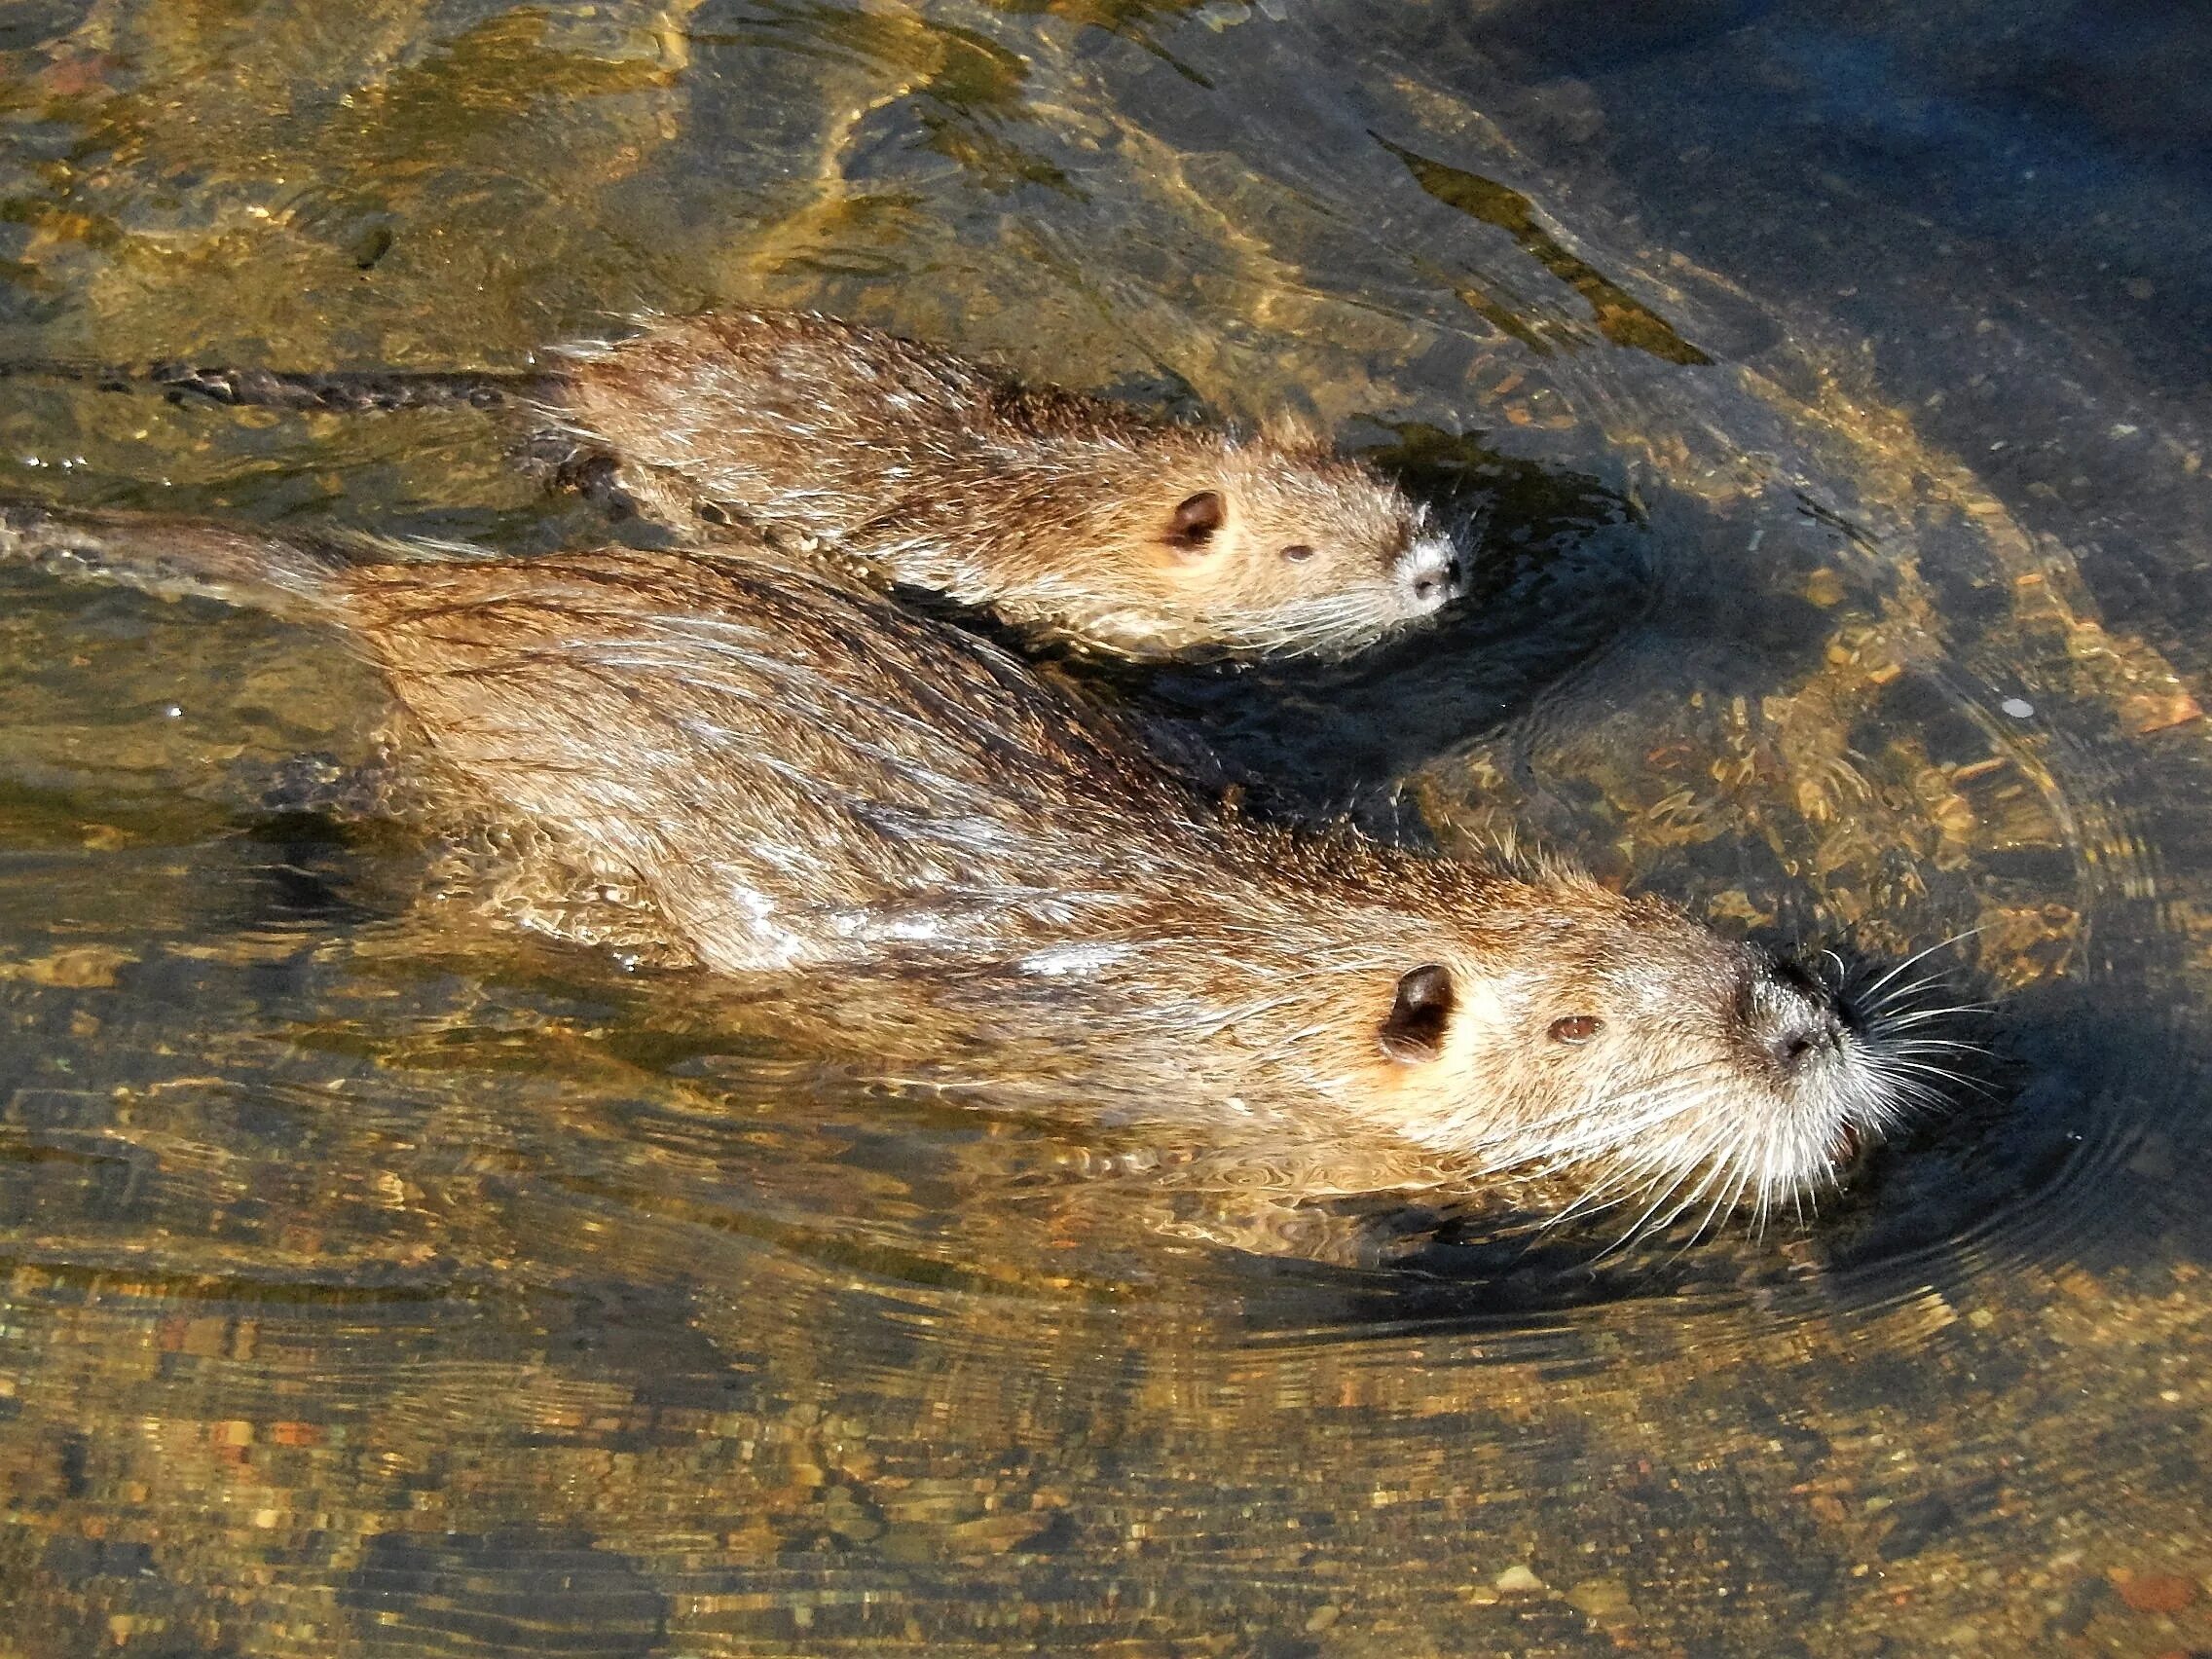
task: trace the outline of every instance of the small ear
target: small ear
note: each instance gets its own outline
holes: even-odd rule
[[[1164,538],[1168,545],[1184,551],[1202,551],[1226,520],[1226,508],[1221,495],[1213,491],[1204,491],[1188,497],[1177,505],[1167,528]]]
[[[1436,1059],[1456,1002],[1450,969],[1432,963],[1407,972],[1398,981],[1392,1010],[1377,1030],[1382,1051],[1393,1060],[1410,1064]]]

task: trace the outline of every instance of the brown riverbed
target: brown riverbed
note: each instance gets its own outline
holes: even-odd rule
[[[820,306],[1164,408],[1307,411],[1482,529],[1482,601],[1434,634],[1354,666],[1110,675],[1111,691],[1197,728],[1286,806],[1469,851],[1512,829],[1751,932],[1898,959],[1934,945],[1994,1054],[1823,1213],[1601,1255],[1605,1236],[1508,1237],[1370,1202],[1286,1204],[1252,1161],[848,1084],[832,1062],[682,1019],[608,965],[447,929],[406,835],[291,809],[285,783],[360,758],[375,688],[314,634],[219,608],[0,575],[0,1655],[1003,1653],[1224,1656],[2171,1654],[2212,1649],[2212,1229],[2206,1225],[2207,497],[2212,115],[2201,30],[2154,7],[1950,1],[1910,14],[1800,2],[1367,7],[1301,1],[508,5],[488,0],[32,0],[0,12],[0,355],[498,369],[636,312],[737,301]],[[517,481],[495,415],[259,416],[0,380],[0,491],[556,546],[604,528]]]

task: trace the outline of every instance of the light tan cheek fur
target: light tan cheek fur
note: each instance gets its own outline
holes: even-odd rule
[[[1234,515],[1216,535],[1208,552],[1198,563],[1195,584],[1210,589],[1241,588],[1250,581],[1248,566],[1251,552],[1246,527]]]
[[[1180,548],[1161,535],[1140,533],[1135,543],[1138,554],[1135,564],[1150,566],[1181,584],[1191,584],[1216,569],[1224,552],[1232,543],[1233,531],[1225,529],[1204,548]]]
[[[1406,1073],[1407,1092],[1426,1095],[1451,1094],[1463,1096],[1477,1080],[1476,1074],[1485,1068],[1484,1056],[1515,1051],[1518,1016],[1493,979],[1480,978],[1463,967],[1454,967],[1455,1004],[1440,1053],[1429,1062],[1396,1068]]]
[[[1149,567],[1158,575],[1164,590],[1181,595],[1208,596],[1236,587],[1245,557],[1245,543],[1240,522],[1233,515],[1202,549],[1180,549],[1162,537],[1152,537],[1141,543],[1137,568]]]

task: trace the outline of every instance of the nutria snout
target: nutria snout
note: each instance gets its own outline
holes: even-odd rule
[[[1404,595],[1408,611],[1417,615],[1427,616],[1467,592],[1470,584],[1469,564],[1450,536],[1432,532],[1416,536],[1403,551],[1388,561],[1393,577]]]
[[[1820,1062],[1822,1056],[1836,1052],[1847,1033],[1846,1013],[1833,996],[1800,965],[1783,958],[1771,958],[1747,974],[1742,1000],[1748,1039],[1786,1074]]]

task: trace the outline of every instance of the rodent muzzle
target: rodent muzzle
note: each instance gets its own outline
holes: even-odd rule
[[[1469,563],[1450,536],[1434,534],[1417,536],[1400,557],[1394,576],[1414,611],[1419,614],[1430,614],[1468,592],[1471,574]]]
[[[1833,1009],[1808,1009],[1793,1012],[1783,1018],[1778,1027],[1764,1036],[1763,1043],[1768,1055],[1786,1071],[1794,1071],[1816,1052],[1834,1051],[1841,1043],[1845,1026]]]
[[[1793,1077],[1823,1057],[1839,1055],[1850,1029],[1845,1014],[1832,993],[1800,965],[1779,956],[1767,956],[1750,966],[1738,1003],[1747,1043],[1786,1077]]]

